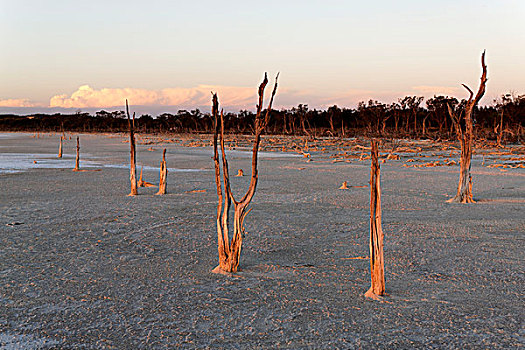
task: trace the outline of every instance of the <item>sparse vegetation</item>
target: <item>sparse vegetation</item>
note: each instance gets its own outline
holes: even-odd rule
[[[387,104],[372,100],[360,103],[356,109],[331,106],[325,110],[309,109],[308,105],[300,104],[297,108],[274,110],[270,121],[265,129],[265,134],[317,137],[327,136],[340,137],[353,137],[358,136],[414,139],[427,138],[438,140],[447,140],[456,139],[456,130],[447,110],[448,104],[459,113],[466,107],[466,101],[447,96],[435,96],[427,100],[423,106],[422,96],[406,96],[393,103]],[[129,128],[124,116],[124,112],[103,113],[97,112],[94,116],[87,113],[45,115],[41,114],[24,116],[8,115],[0,115],[0,130],[6,131],[57,132],[61,129],[62,123],[65,130],[75,132],[128,132]],[[480,107],[476,105],[472,110],[474,136],[478,139],[483,139],[505,143],[522,142],[525,137],[525,95],[514,94],[503,95],[492,104]],[[180,133],[209,134],[213,133],[213,116],[198,110],[190,111],[180,110],[174,114],[164,113],[154,118],[149,115],[143,115],[135,120],[135,130],[144,133]],[[255,116],[251,111],[242,110],[237,113],[224,112],[224,128],[226,134],[252,134],[252,127]]]

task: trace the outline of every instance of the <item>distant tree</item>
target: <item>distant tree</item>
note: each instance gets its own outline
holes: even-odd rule
[[[435,96],[427,100],[426,103],[428,111],[432,117],[432,121],[433,119],[439,127],[439,134],[442,135],[444,131],[448,132],[448,125],[447,121],[449,117],[448,110],[448,105],[455,109],[459,102],[456,98],[452,98],[447,96]]]
[[[411,115],[413,116],[414,124],[414,135],[417,135],[417,116],[420,104],[421,104],[425,97],[421,96],[407,96],[399,100],[400,105],[401,105],[404,110],[407,109],[411,111]],[[408,133],[409,130],[409,116],[407,113],[406,120],[406,124],[405,126]]]

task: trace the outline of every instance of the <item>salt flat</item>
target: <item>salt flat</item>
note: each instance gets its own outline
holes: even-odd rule
[[[156,188],[139,188],[139,196],[129,198],[128,146],[125,135],[81,135],[81,162],[90,161],[88,169],[101,171],[73,172],[74,138],[64,145],[63,167],[26,167],[20,171],[0,174],[0,345],[6,348],[240,348],[519,348],[525,346],[524,305],[525,169],[502,169],[483,166],[481,155],[476,155],[473,165],[474,197],[479,203],[466,205],[444,202],[455,194],[459,166],[422,168],[404,167],[407,157],[382,163],[381,174],[386,286],[389,294],[381,304],[363,297],[369,286],[369,264],[367,259],[348,259],[368,256],[370,161],[354,159],[333,163],[329,155],[337,151],[311,152],[311,162],[295,153],[263,152],[259,165],[259,185],[245,224],[246,229],[239,274],[228,276],[210,273],[217,264],[216,196],[211,147],[186,147],[177,142],[138,144],[138,173],[144,164],[144,179],[156,184],[163,146],[167,148],[168,196],[154,196]],[[5,134],[0,139],[0,153],[53,155],[58,151],[58,135]],[[248,175],[251,161],[243,152],[230,152],[230,172],[242,168]],[[245,192],[249,176],[231,178],[234,193]],[[337,190],[343,181],[349,182],[350,190]]]

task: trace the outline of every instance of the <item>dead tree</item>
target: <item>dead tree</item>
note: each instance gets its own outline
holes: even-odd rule
[[[248,190],[241,200],[237,201],[233,195],[230,186],[228,163],[226,158],[224,142],[224,119],[222,110],[219,117],[219,104],[217,94],[214,93],[212,99],[212,115],[214,119],[214,149],[215,179],[217,187],[218,200],[217,213],[217,222],[219,265],[214,270],[214,272],[237,272],[239,264],[242,243],[245,231],[244,222],[246,216],[250,210],[248,207],[255,193],[258,180],[257,157],[262,133],[269,122],[273,100],[277,89],[277,75],[269,104],[264,115],[262,111],[264,91],[268,81],[266,73],[264,79],[259,87],[258,94],[259,98],[255,120],[255,138],[252,151],[252,168],[250,184]],[[233,235],[230,241],[229,235],[228,217],[232,201],[234,206]],[[222,161],[222,173],[224,192],[221,183],[221,174],[218,147],[218,140],[220,134],[220,145]]]
[[[370,187],[371,191],[370,200],[370,238],[369,242],[370,254],[371,280],[371,286],[364,296],[376,299],[385,294],[384,266],[383,249],[383,234],[381,224],[381,202],[380,179],[380,166],[378,160],[378,144],[376,140],[372,140],[371,161],[371,174]]]
[[[74,167],[73,171],[79,171],[79,152],[80,150],[79,137],[77,136],[76,157],[75,164],[75,169]]]
[[[471,163],[473,148],[473,128],[472,113],[474,108],[485,93],[487,78],[487,67],[485,64],[485,51],[481,57],[482,72],[481,81],[477,93],[474,98],[474,92],[466,85],[462,84],[469,92],[470,96],[465,106],[463,117],[452,110],[448,104],[448,111],[455,125],[457,136],[461,143],[460,176],[456,196],[447,201],[457,203],[474,203],[472,192]],[[464,121],[464,126],[462,125],[461,121]]]
[[[135,113],[133,113],[133,119],[131,120],[129,112],[128,101],[126,98],[126,110],[128,121],[129,132],[130,138],[130,173],[131,191],[129,196],[133,196],[137,195],[137,190],[136,169],[136,163],[135,144],[134,129]]]
[[[166,153],[166,149],[164,149],[163,152],[163,156],[162,161],[160,167],[160,172],[159,189],[156,195],[162,195],[166,194],[167,176],[167,167],[165,157]]]
[[[60,142],[59,147],[58,158],[62,158],[63,140],[63,136],[60,136]]]

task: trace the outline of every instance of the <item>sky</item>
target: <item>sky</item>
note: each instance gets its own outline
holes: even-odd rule
[[[464,83],[477,90],[481,73],[480,56],[485,49],[489,77],[486,94],[481,104],[492,104],[495,97],[508,92],[525,94],[525,1],[521,0],[361,1],[312,0],[308,1],[282,0],[249,1],[225,0],[120,1],[0,0],[0,113],[14,113],[110,110],[121,109],[126,99],[143,113],[174,112],[178,109],[210,109],[211,91],[218,92],[221,106],[227,110],[255,109],[257,88],[266,71],[272,85],[276,74],[280,72],[278,92],[274,104],[277,109],[307,104],[312,108],[324,108],[336,104],[341,107],[355,107],[359,101],[376,100],[389,104],[406,95],[431,96],[438,94],[464,98],[469,95],[459,84]]]

